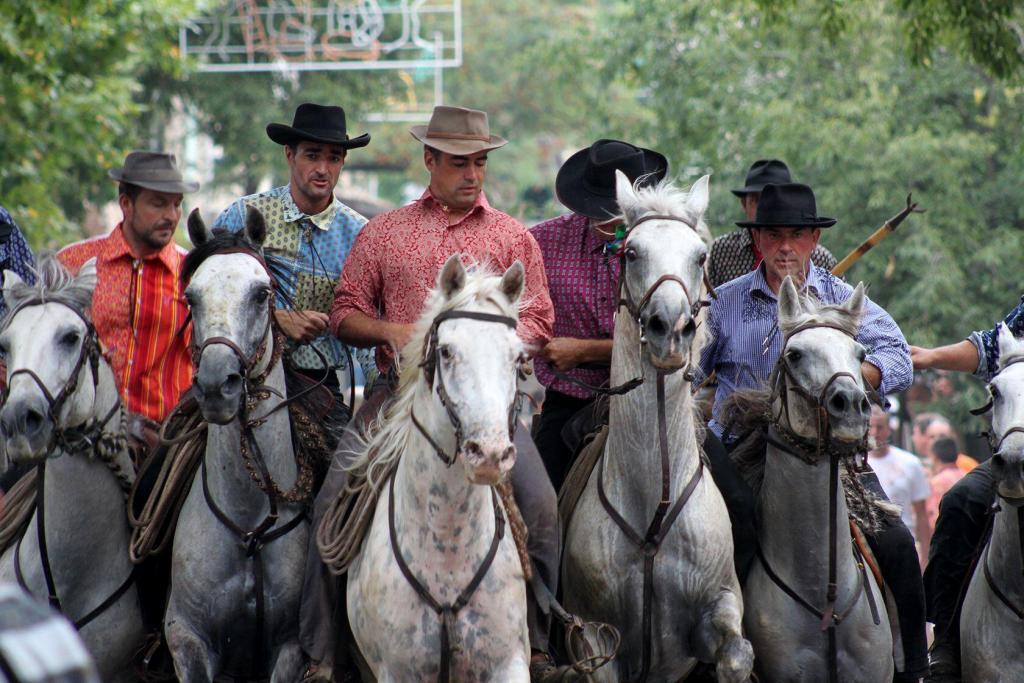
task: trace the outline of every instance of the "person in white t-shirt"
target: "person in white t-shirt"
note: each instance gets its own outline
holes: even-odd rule
[[[918,545],[919,556],[924,564],[930,539],[930,530],[925,504],[930,492],[930,486],[923,466],[918,456],[888,443],[891,433],[888,414],[877,406],[873,406],[870,422],[870,433],[875,446],[868,454],[868,461],[890,501],[902,507],[902,520],[914,535]]]

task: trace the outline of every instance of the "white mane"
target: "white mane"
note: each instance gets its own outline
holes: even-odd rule
[[[644,215],[653,213],[678,216],[694,226],[696,231],[706,245],[710,246],[712,239],[711,233],[703,219],[703,210],[695,210],[691,203],[692,191],[684,191],[667,179],[650,186],[641,186],[642,177],[633,184],[633,197],[619,197],[620,208],[626,221],[631,225]]]
[[[350,471],[365,472],[368,483],[375,491],[386,482],[385,478],[401,455],[409,446],[409,439],[416,431],[410,418],[412,405],[423,374],[421,367],[427,337],[436,315],[446,311],[465,308],[472,302],[488,302],[498,307],[501,314],[518,319],[519,308],[526,304],[521,298],[518,306],[512,304],[500,289],[501,276],[487,264],[467,272],[465,286],[448,298],[436,287],[428,294],[423,311],[408,342],[401,352],[399,383],[395,399],[384,408],[365,433],[361,434],[361,447],[359,455],[349,467]]]

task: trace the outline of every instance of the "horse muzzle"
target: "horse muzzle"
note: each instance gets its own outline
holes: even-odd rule
[[[651,364],[660,370],[673,371],[681,369],[688,362],[690,349],[696,332],[696,325],[688,310],[669,311],[670,307],[658,301],[654,301],[641,318],[643,337]]]
[[[31,463],[40,461],[47,457],[54,430],[54,426],[42,398],[29,398],[25,399],[9,399],[0,411],[0,432],[4,439],[4,449],[8,457],[15,463]]]
[[[226,354],[220,348],[209,348],[204,353],[193,380],[197,400],[204,419],[210,423],[223,425],[233,421],[239,412],[245,383],[238,360],[225,348]]]
[[[991,457],[992,467],[992,473],[997,483],[997,488],[999,495],[1012,504],[1016,501],[1021,501],[1017,505],[1024,503],[1024,453],[1018,450],[1008,451],[1001,449]]]
[[[505,474],[511,470],[515,462],[516,449],[506,435],[502,438],[470,438],[463,441],[461,453],[468,480],[473,484],[488,485],[496,485]]]
[[[871,408],[866,393],[851,382],[837,383],[831,385],[824,394],[824,407],[827,414],[832,437],[840,441],[853,442],[862,440],[870,422]]]

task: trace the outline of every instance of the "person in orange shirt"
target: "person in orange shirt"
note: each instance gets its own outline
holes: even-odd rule
[[[105,354],[111,364],[127,411],[140,419],[133,419],[132,436],[155,436],[154,427],[166,417],[192,383],[190,335],[183,332],[189,314],[179,277],[185,251],[172,240],[181,217],[183,193],[198,190],[198,183],[184,181],[173,154],[135,151],[128,155],[122,167],[109,171],[109,176],[118,183],[118,202],[123,219],[109,234],[73,243],[57,253],[57,258],[74,275],[87,260],[96,258],[97,284],[90,312]]]
[[[957,466],[958,453],[957,442],[951,438],[938,438],[933,442],[931,450],[933,459],[931,463],[933,472],[930,482],[931,486],[931,493],[925,504],[930,527],[934,529],[939,512],[939,505],[942,498],[966,473]]]
[[[937,439],[952,439],[954,443],[958,441],[956,432],[948,420],[939,414],[930,412],[917,415],[913,421],[912,438],[915,452],[928,464],[936,461],[931,447]],[[966,474],[978,466],[978,461],[964,453],[958,453],[955,462],[958,468]]]

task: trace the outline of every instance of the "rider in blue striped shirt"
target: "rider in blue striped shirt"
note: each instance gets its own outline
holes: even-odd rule
[[[834,305],[847,301],[854,289],[811,262],[810,257],[819,240],[821,229],[833,226],[836,220],[818,216],[813,191],[805,185],[789,183],[764,186],[754,221],[738,222],[739,227],[751,229],[751,236],[764,259],[755,270],[721,286],[711,305],[707,320],[709,340],[701,355],[697,383],[714,371],[719,383],[710,431],[722,437],[724,427],[718,421],[723,400],[739,388],[764,388],[782,349],[783,340],[777,325],[777,294],[786,275],[793,278],[801,288],[814,294],[820,301]],[[896,672],[893,681],[916,681],[927,672],[924,593],[914,538],[898,516],[887,516],[880,531],[868,538],[886,583],[891,587],[897,606],[904,654],[903,671]],[[865,380],[882,395],[903,390],[911,384],[913,371],[908,346],[898,326],[884,310],[867,299],[857,340],[868,350],[861,369]],[[753,511],[729,509],[734,529],[751,523]],[[722,458],[712,458],[712,469],[719,488],[736,478],[714,471],[723,467]],[[884,494],[874,474],[868,471],[860,478],[863,484],[882,498]],[[722,492],[726,502],[742,500],[741,491]],[[737,565],[747,567],[749,563],[737,554]],[[705,444],[709,450],[718,446]]]

